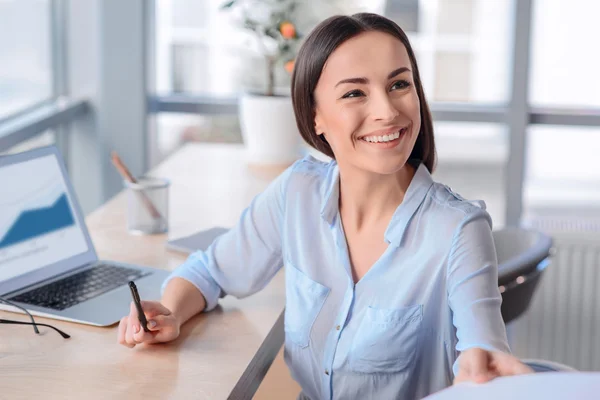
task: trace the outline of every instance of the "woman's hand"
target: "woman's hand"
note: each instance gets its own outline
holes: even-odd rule
[[[534,372],[531,368],[520,362],[518,358],[506,353],[494,351],[488,351],[478,348],[472,348],[462,352],[458,360],[459,371],[454,380],[454,384],[461,382],[469,381],[477,383],[484,383],[497,377],[530,373]]]
[[[141,305],[148,323],[147,326],[150,332],[145,332],[139,323],[137,310],[133,302],[130,304],[130,314],[121,319],[118,329],[118,343],[131,348],[138,344],[146,343],[148,344],[172,341],[178,337],[180,332],[180,322],[171,311],[159,302],[153,301],[141,301]]]

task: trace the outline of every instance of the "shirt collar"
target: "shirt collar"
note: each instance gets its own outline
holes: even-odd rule
[[[403,201],[398,207],[393,215],[384,237],[387,242],[397,247],[401,244],[404,234],[409,223],[426,196],[434,181],[426,166],[422,163],[420,163],[406,193]],[[321,212],[322,217],[331,227],[339,210],[339,168],[336,162],[331,160],[331,166],[321,188],[323,197]]]
[[[330,226],[333,224],[335,216],[337,215],[339,208],[339,168],[336,162],[332,160],[326,176],[321,187],[323,200],[321,210],[321,215],[324,220],[327,221]]]

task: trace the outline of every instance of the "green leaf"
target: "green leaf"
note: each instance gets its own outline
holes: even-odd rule
[[[247,20],[245,21],[244,22],[244,28],[247,29],[251,30],[256,31],[258,26],[255,21]]]
[[[265,30],[265,35],[266,35],[274,39],[278,39],[279,37],[278,31],[271,28],[269,28]]]
[[[220,8],[221,10],[225,9],[230,8],[234,5],[235,5],[236,1],[237,0],[231,0],[221,5]]]

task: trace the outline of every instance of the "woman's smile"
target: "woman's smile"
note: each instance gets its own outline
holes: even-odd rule
[[[410,135],[410,125],[402,128],[397,127],[364,135],[358,138],[359,142],[372,148],[385,150],[395,148],[401,143],[405,137]]]

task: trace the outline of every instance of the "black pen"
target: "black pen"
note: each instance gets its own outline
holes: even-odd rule
[[[141,302],[137,288],[134,282],[130,280],[129,285],[134,303],[136,307],[138,315],[138,319],[142,327],[145,332],[151,332],[147,327],[147,321],[143,310],[141,304]]]

